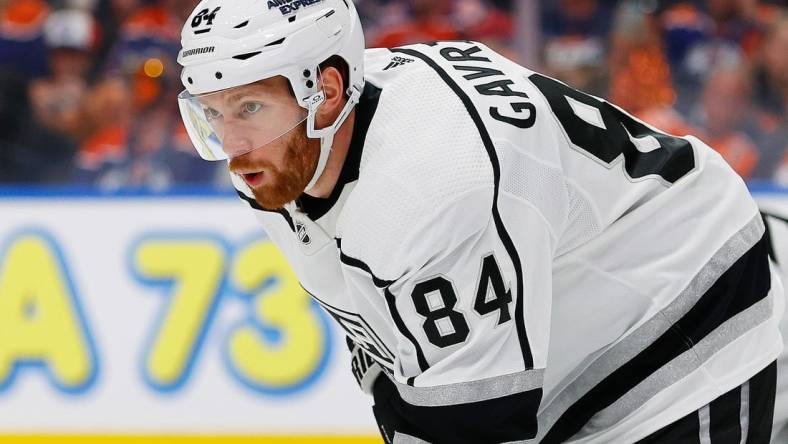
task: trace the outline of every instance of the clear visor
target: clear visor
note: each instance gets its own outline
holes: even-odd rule
[[[308,111],[299,105],[296,100],[290,93],[283,77],[283,82],[278,83],[267,80],[206,94],[192,95],[185,91],[179,94],[178,101],[182,118],[191,140],[201,157],[206,160],[223,160],[239,156],[266,145],[288,133],[307,119]]]

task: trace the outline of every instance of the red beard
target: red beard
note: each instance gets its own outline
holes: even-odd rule
[[[319,140],[306,138],[306,124],[302,124],[290,132],[289,136],[283,136],[281,140],[273,142],[284,144],[285,148],[283,159],[284,166],[281,170],[268,161],[254,158],[254,150],[246,154],[231,159],[229,165],[230,171],[263,171],[268,177],[265,185],[250,187],[258,204],[267,209],[274,210],[282,208],[285,204],[298,198],[305,189],[314,173],[319,155]]]

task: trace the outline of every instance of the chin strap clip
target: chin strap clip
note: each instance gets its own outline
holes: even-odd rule
[[[359,101],[362,91],[355,86],[348,89],[349,97],[341,112],[333,124],[325,128],[319,129],[315,128],[315,121],[317,110],[325,101],[325,93],[321,90],[305,99],[308,111],[307,124],[307,136],[310,138],[318,138],[321,140],[320,153],[316,169],[305,190],[309,190],[314,187],[325,168],[333,143],[334,135],[347,118],[354,107]]]

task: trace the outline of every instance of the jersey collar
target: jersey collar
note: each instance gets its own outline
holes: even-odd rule
[[[337,202],[344,188],[348,184],[357,180],[359,176],[359,169],[364,145],[368,129],[378,105],[381,89],[367,81],[359,102],[355,107],[356,113],[351,141],[345,161],[336,184],[330,195],[325,198],[318,198],[302,193],[296,202],[301,211],[305,213],[311,220],[316,221],[329,212]]]

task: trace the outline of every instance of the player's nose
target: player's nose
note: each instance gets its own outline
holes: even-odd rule
[[[223,141],[223,148],[225,152],[230,158],[239,156],[248,152],[254,148],[250,137],[243,131],[238,128],[233,128],[233,124],[230,124],[225,126],[225,137]]]

